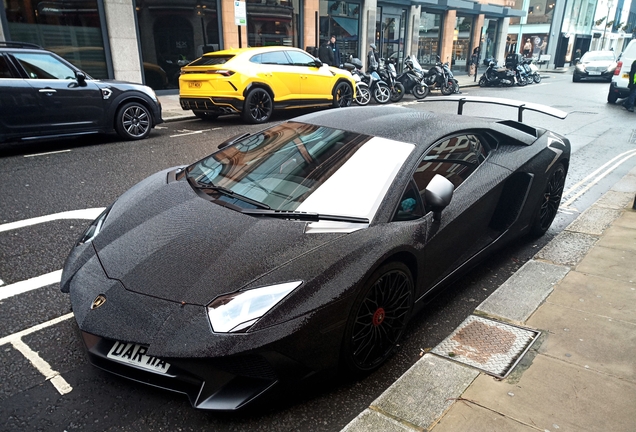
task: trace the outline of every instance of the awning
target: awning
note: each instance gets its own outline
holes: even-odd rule
[[[343,29],[351,36],[356,36],[357,38],[358,32],[358,21],[357,19],[341,17],[331,16],[331,18]]]

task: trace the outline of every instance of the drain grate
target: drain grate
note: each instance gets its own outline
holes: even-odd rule
[[[506,324],[477,316],[471,315],[448,337],[431,351],[435,354],[474,367],[494,376],[502,379],[506,377],[540,335],[539,331]]]

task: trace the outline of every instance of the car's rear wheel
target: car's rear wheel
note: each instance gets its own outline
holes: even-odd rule
[[[372,371],[381,365],[393,352],[407,324],[413,305],[414,296],[413,281],[410,271],[407,266],[400,262],[390,262],[382,266],[373,273],[361,291],[352,308],[347,322],[343,344],[343,364],[351,372],[357,375],[362,375]]]
[[[268,91],[262,88],[253,88],[247,95],[245,99],[242,115],[243,120],[249,123],[256,124],[265,123],[271,118],[273,111],[273,101],[271,96]]]
[[[146,138],[149,134],[152,127],[152,121],[150,111],[142,104],[138,102],[129,102],[119,108],[116,115],[114,125],[116,131],[121,138],[127,140],[138,140]]]
[[[535,214],[535,218],[531,230],[531,236],[540,237],[548,230],[556,215],[561,201],[565,182],[566,172],[564,167],[560,162],[553,170],[549,177],[544,191],[542,197]]]
[[[341,82],[334,88],[333,95],[333,106],[337,108],[342,108],[351,106],[353,99],[353,90],[350,84],[345,82]]]
[[[193,110],[194,115],[199,118],[203,120],[207,120],[210,121],[215,120],[217,119],[219,115],[218,114],[203,110]]]
[[[618,98],[618,96],[616,92],[609,91],[607,98],[608,103],[609,103],[613,104],[617,102]]]

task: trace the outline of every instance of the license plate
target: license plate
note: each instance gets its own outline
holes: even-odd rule
[[[622,76],[622,78],[627,79],[629,79],[629,74],[625,73],[623,73]]]
[[[157,373],[165,374],[169,368],[170,364],[159,358],[146,355],[147,347],[138,344],[130,343],[125,343],[116,341],[107,355],[108,358],[119,362],[128,364],[150,371]]]
[[[601,75],[601,72],[595,71],[589,71],[589,73],[588,71],[589,75]]]
[[[191,88],[201,88],[202,84],[201,82],[189,82],[188,85]]]

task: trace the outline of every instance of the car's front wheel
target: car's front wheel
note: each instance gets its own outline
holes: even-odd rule
[[[346,325],[342,355],[344,366],[351,372],[357,375],[362,375],[372,371],[381,365],[393,352],[407,324],[413,306],[414,296],[414,285],[411,273],[407,266],[400,262],[390,262],[382,266],[373,273],[361,291],[352,308]]]
[[[351,85],[345,82],[341,82],[334,88],[333,95],[333,106],[337,108],[350,107],[353,101],[353,90]]]
[[[566,176],[566,172],[563,164],[559,163],[553,170],[545,187],[542,197],[535,214],[535,218],[531,230],[531,235],[535,237],[540,237],[548,230],[556,215],[562,198]]]
[[[267,122],[271,118],[273,111],[273,101],[271,96],[267,90],[260,88],[253,88],[247,95],[245,99],[242,115],[243,120],[249,123],[258,124]]]
[[[138,102],[129,102],[120,107],[117,112],[114,125],[116,131],[121,138],[127,140],[138,140],[146,138],[149,134],[152,127],[152,121],[150,111],[142,104]]]

